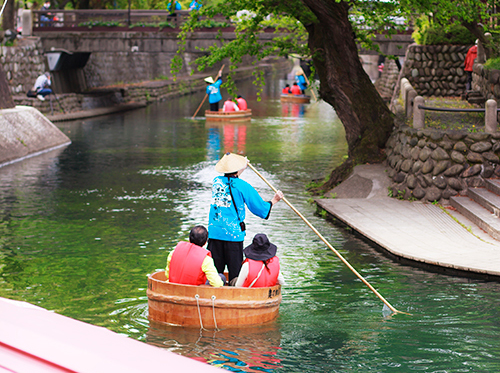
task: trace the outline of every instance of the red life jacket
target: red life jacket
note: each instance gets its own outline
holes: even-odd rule
[[[204,285],[207,279],[205,274],[201,268],[203,262],[206,256],[211,256],[211,253],[207,250],[194,244],[187,242],[179,242],[174,250],[170,263],[169,274],[169,282],[188,285]]]
[[[282,94],[290,94],[291,92],[289,87],[286,87],[282,89]]]
[[[280,266],[278,257],[274,256],[276,257],[271,258],[267,264],[269,271],[264,267],[260,276],[257,280],[252,287],[270,287],[276,285],[278,281],[278,277],[280,270]],[[247,277],[244,282],[243,287],[249,287],[250,285],[257,277],[263,266],[263,261],[255,261],[247,258],[244,262],[248,262],[249,268],[249,272]]]
[[[247,102],[242,98],[237,98],[238,106],[240,110],[247,110]]]
[[[300,87],[297,85],[293,85],[291,89],[291,93],[295,95],[301,95],[302,93]]]
[[[236,111],[235,108],[236,104],[232,101],[230,100],[228,100],[224,102],[223,108],[223,112],[232,112]]]

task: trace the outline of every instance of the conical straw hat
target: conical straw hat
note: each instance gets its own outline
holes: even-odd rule
[[[245,168],[248,162],[247,158],[243,156],[236,154],[227,152],[218,162],[215,167],[216,171],[223,173],[233,173]]]

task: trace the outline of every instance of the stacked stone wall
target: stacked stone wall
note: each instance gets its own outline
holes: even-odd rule
[[[473,67],[473,72],[472,91],[479,91],[485,99],[493,99],[499,102],[500,100],[500,71],[493,69],[487,69],[481,64],[475,63]]]
[[[10,90],[12,95],[25,94],[28,90],[32,88],[38,76],[42,74],[46,71],[45,60],[41,42],[39,38],[25,38],[20,46],[10,47],[0,46],[0,62],[6,75]]]
[[[406,126],[402,126],[394,131],[386,145],[387,163],[389,167],[388,176],[393,180],[392,195],[409,200],[415,199],[433,202],[438,201],[444,204],[448,204],[449,197],[457,195],[466,195],[467,187],[481,187],[485,184],[484,180],[493,177],[500,177],[500,132],[489,134],[481,132],[475,133],[453,130],[447,131],[430,129],[418,130]]]
[[[381,77],[374,83],[377,90],[385,102],[390,102],[397,82],[398,78],[400,72],[395,61],[393,60],[386,60],[386,62]]]
[[[464,69],[464,65],[465,57],[470,46],[454,45],[443,45],[425,46],[413,44],[408,47],[403,73],[403,77],[406,77],[420,96],[461,96],[465,91],[466,82],[467,78]]]

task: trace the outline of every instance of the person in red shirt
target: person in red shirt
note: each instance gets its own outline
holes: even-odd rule
[[[291,93],[295,95],[301,95],[302,93],[301,89],[300,88],[296,82],[294,83],[293,84],[291,88]]]
[[[247,110],[248,108],[246,100],[240,95],[238,95],[237,98],[237,104],[239,109],[242,110]]]
[[[223,108],[223,112],[231,112],[238,111],[240,110],[238,106],[230,99],[227,99],[224,103]]]
[[[292,93],[290,87],[289,83],[288,85],[287,83],[286,85],[282,90],[282,94],[290,94]]]
[[[247,246],[244,250],[246,258],[242,265],[240,272],[235,285],[237,287],[270,287],[278,284],[285,285],[284,279],[280,271],[279,259],[276,255],[277,247],[269,241],[268,237],[264,234],[257,234],[254,237],[251,245]]]
[[[477,56],[477,46],[478,40],[476,40],[476,45],[472,46],[468,51],[464,62],[464,71],[466,72],[467,76],[466,91],[470,91],[472,87],[471,88],[472,82],[472,74],[474,62]]]

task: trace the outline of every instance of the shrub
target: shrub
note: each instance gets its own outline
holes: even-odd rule
[[[433,23],[425,19],[421,18],[416,21],[416,27],[412,36],[417,43],[421,45],[440,45],[444,44],[467,45],[474,44],[476,37],[462,25],[455,23],[445,26]]]

